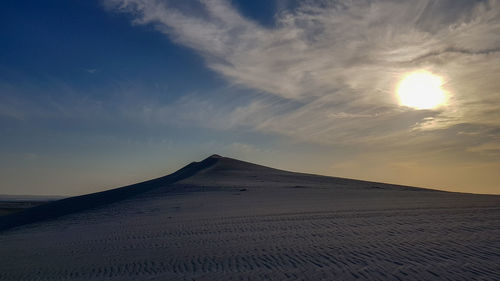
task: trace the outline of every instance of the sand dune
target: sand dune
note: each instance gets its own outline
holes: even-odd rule
[[[162,178],[106,192],[65,199],[16,214],[0,218],[0,280],[358,280],[500,280],[500,196],[464,194],[337,178],[287,172],[218,156],[213,156],[197,163],[193,163],[173,174]]]

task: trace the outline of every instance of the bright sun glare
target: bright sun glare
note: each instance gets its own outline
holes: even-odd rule
[[[442,83],[442,79],[438,76],[426,71],[418,71],[410,74],[403,79],[400,83],[397,91],[401,105],[411,107],[417,109],[430,109],[439,107],[445,103],[445,94],[441,87]]]

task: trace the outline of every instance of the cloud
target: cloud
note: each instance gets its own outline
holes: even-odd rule
[[[97,70],[99,69],[90,68],[92,69],[84,69],[84,71],[90,74],[94,74],[99,71]]]
[[[229,1],[217,0],[188,1],[181,5],[177,1],[137,0],[104,0],[106,7],[111,10],[131,14],[135,25],[151,25],[174,41],[198,52],[205,60],[207,66],[227,79],[229,84],[253,90],[263,94],[221,106],[224,98],[189,97],[180,99],[176,104],[157,109],[155,114],[160,118],[184,108],[181,119],[215,128],[226,129],[242,126],[263,132],[277,133],[302,140],[334,144],[366,144],[396,142],[410,145],[419,142],[434,142],[450,136],[456,126],[463,124],[500,128],[500,79],[500,1],[425,1],[360,0],[348,1],[305,1],[293,10],[282,10],[275,17],[275,26],[265,27],[253,20],[244,17]],[[394,93],[397,83],[408,73],[420,69],[425,69],[443,77],[449,98],[447,107],[438,110],[416,110],[400,107]],[[477,140],[484,143],[495,137]]]
[[[472,152],[477,152],[486,154],[492,156],[499,156],[500,154],[500,142],[493,142],[489,143],[485,143],[477,146],[471,147],[468,150]]]

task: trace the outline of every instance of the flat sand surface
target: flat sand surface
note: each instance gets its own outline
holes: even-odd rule
[[[180,182],[163,186],[118,202],[49,220],[26,225],[0,232],[0,280],[500,280],[500,196],[476,195],[430,191],[422,189],[286,172],[253,165],[222,157],[216,164]]]
[[[62,197],[58,198],[48,197],[28,198],[12,196],[0,196],[0,216],[6,215],[22,211],[26,209],[34,207],[39,205],[46,204],[59,199],[62,199]]]

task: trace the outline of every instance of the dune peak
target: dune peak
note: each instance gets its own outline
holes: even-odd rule
[[[213,154],[207,158],[215,158],[216,159],[223,158],[223,156],[216,154]]]

